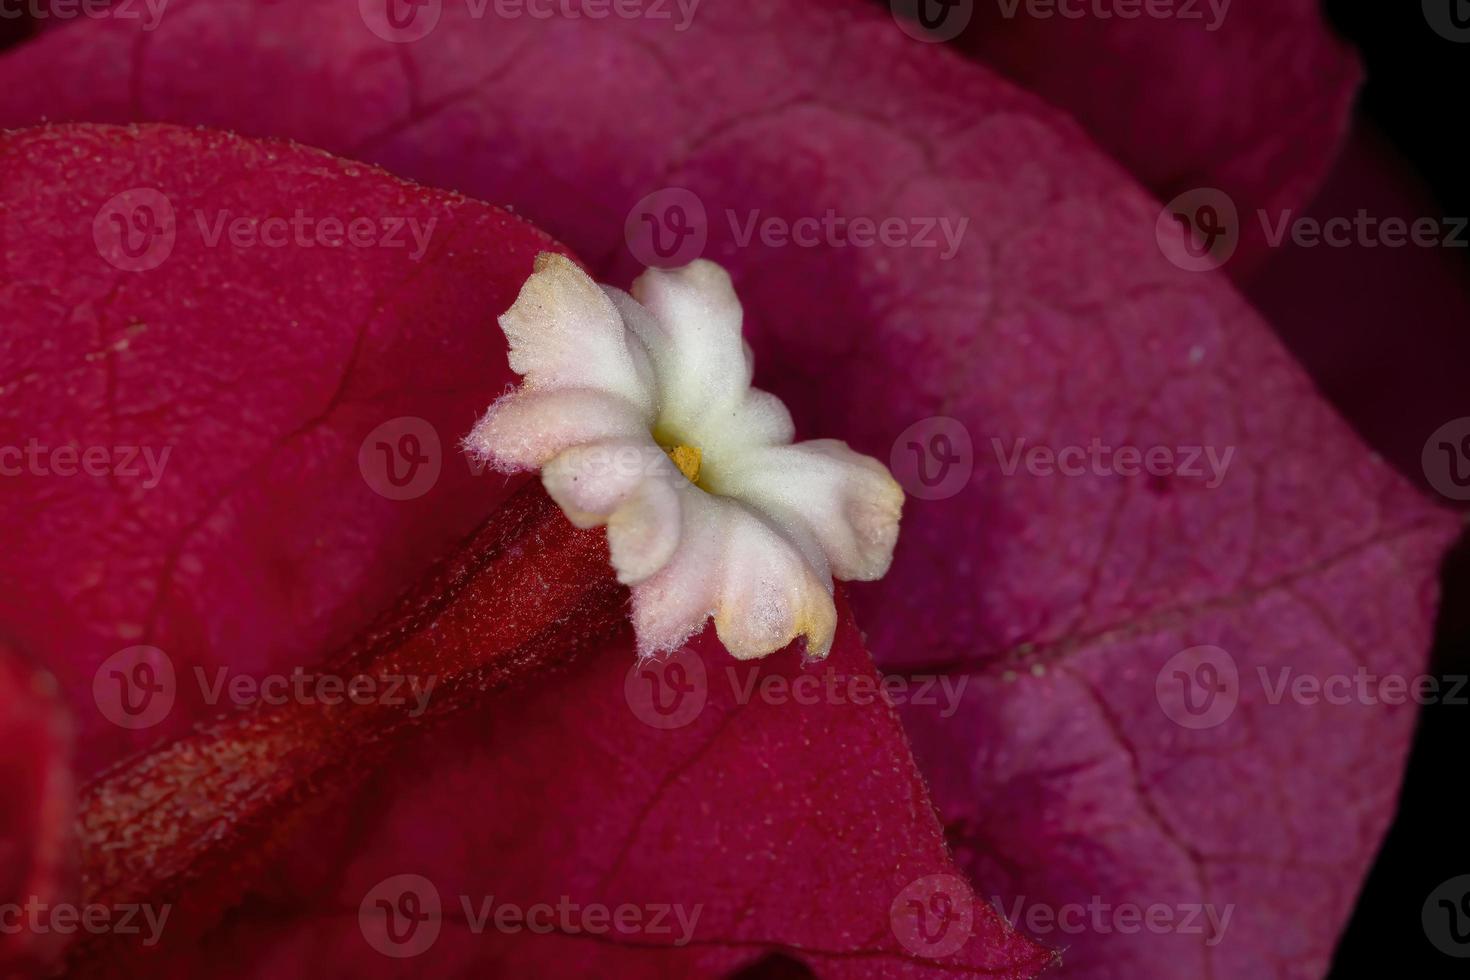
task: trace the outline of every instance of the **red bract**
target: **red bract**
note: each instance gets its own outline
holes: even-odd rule
[[[69,760],[70,731],[54,699],[54,681],[20,657],[15,649],[0,635],[0,783],[5,789],[0,796],[0,906],[8,909],[0,935],[0,975],[23,966],[36,967],[55,957],[61,945],[60,937],[40,935],[16,927],[19,920],[8,910],[34,901],[53,902],[63,895],[64,880],[75,844],[71,837],[72,791]]]
[[[1057,113],[950,52],[911,40],[871,4],[706,1],[687,32],[665,22],[477,20],[455,3],[422,40],[394,45],[371,32],[352,3],[236,4],[195,0],[145,38],[115,23],[77,26],[11,55],[1,67],[0,118],[11,125],[49,118],[166,119],[296,137],[425,182],[512,204],[575,248],[605,277],[625,285],[636,264],[622,235],[674,212],[710,236],[703,253],[731,267],[748,309],[760,383],[787,398],[805,434],[844,437],[860,449],[952,479],[946,499],[911,502],[894,572],[879,586],[853,591],[860,622],[887,667],[968,680],[958,712],[911,704],[904,716],[961,858],[979,890],[1066,951],[1069,976],[1319,975],[1391,810],[1414,706],[1305,706],[1269,696],[1282,668],[1312,677],[1416,672],[1427,640],[1436,559],[1455,522],[1416,497],[1340,423],[1244,302],[1216,277],[1181,273],[1159,253],[1160,209]],[[506,799],[531,839],[487,829],[478,844],[512,847],[510,880],[542,881],[532,866],[568,832],[604,803],[545,777],[561,729],[530,714],[480,720],[529,755]],[[948,259],[943,248],[782,243],[765,220],[824,222],[828,215],[925,223],[970,221]],[[367,832],[344,816],[365,866],[338,893],[353,894],[410,847],[412,821],[478,784],[434,769],[444,788],[405,802]],[[1167,908],[1195,930],[1062,929],[1028,913],[1099,905]],[[1173,468],[1149,478],[1087,464],[1071,477],[1025,451],[1088,452],[1092,445],[1169,452]],[[748,773],[753,760],[733,746],[717,761],[681,752],[681,813],[725,811],[720,765]],[[1208,728],[1176,724],[1179,686],[1233,666],[1240,686]],[[336,888],[345,856],[330,853],[281,881],[281,903]],[[474,864],[467,821],[437,856],[437,867]],[[626,668],[605,657],[579,683],[615,687]],[[1231,919],[1212,933],[1193,905]],[[674,874],[667,851],[643,873]],[[241,928],[240,948],[260,948],[262,934]],[[573,695],[547,689],[535,709]],[[414,764],[450,765],[425,748]],[[1281,170],[1292,187],[1311,165]],[[394,770],[384,780],[429,780]]]
[[[1195,188],[1217,188],[1229,194],[1240,211],[1243,240],[1229,271],[1238,278],[1260,260],[1267,241],[1254,215],[1261,208],[1273,215],[1305,205],[1325,175],[1347,128],[1361,73],[1353,53],[1326,25],[1319,0],[1285,0],[1267,5],[1227,0],[1145,4],[1124,15],[1122,6],[1086,0],[999,0],[974,3],[974,18],[956,43],[1075,117],[1120,162],[1165,201]]]
[[[1007,977],[1033,976],[1052,955],[1006,928],[957,875],[894,713],[870,696],[803,708],[742,696],[707,638],[701,708],[667,732],[641,706],[631,637],[603,638],[581,668],[551,675],[549,656],[598,639],[586,615],[558,615],[551,579],[591,590],[600,580],[563,545],[526,562],[569,527],[560,517],[501,534],[514,484],[472,471],[453,445],[510,377],[495,317],[507,308],[547,238],[504,212],[299,147],[175,129],[66,127],[7,136],[1,144],[6,329],[3,445],[28,447],[25,472],[5,483],[1,621],[59,675],[81,732],[83,882],[66,894],[83,903],[173,905],[178,916],[157,947],[116,936],[86,937],[72,964],[84,972],[130,969],[140,955],[149,974],[317,972],[327,965],[375,975],[390,961],[371,942],[374,906],[412,873],[434,882],[443,905],[442,935],[413,963],[428,972],[503,966],[526,972],[721,974],[781,949],[839,975],[924,975],[939,966]],[[465,718],[427,734],[382,712],[291,707],[232,715],[206,696],[217,670],[254,677],[299,666],[328,674],[433,673]],[[409,623],[345,661],[329,654],[487,513],[497,578],[464,588],[442,612],[422,613],[453,592],[442,573],[408,601]],[[663,907],[662,924],[631,937],[579,919],[577,939],[472,926],[491,895],[503,903]],[[298,214],[435,225],[420,259],[380,238],[365,248],[270,240],[270,221]],[[172,449],[156,482],[112,459],[101,475],[71,473],[65,445]],[[476,699],[507,653],[539,677],[516,701]],[[848,619],[827,669],[874,684],[872,664]],[[40,804],[22,795],[13,822],[16,846],[39,847]],[[963,947],[927,946],[905,931],[917,915],[937,935],[964,920]],[[409,455],[432,457],[438,480],[396,482]],[[210,238],[221,214],[254,220],[231,238]],[[762,667],[789,679],[800,671],[791,653]],[[965,919],[922,919],[935,900]],[[672,932],[671,907],[699,920]],[[364,797],[351,796],[365,772],[378,774]],[[36,748],[21,761],[40,768],[52,756]],[[386,459],[409,433],[418,447]]]

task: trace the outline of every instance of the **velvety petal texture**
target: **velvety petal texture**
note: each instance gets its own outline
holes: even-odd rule
[[[1238,0],[1181,0],[1137,6],[1096,0],[981,0],[952,7],[947,36],[967,20],[955,44],[1077,119],[1100,145],[1164,201],[1203,187],[1228,193],[1238,211],[1239,246],[1226,271],[1242,279],[1267,258],[1267,240],[1255,212],[1300,211],[1318,190],[1347,134],[1361,78],[1357,56],[1335,32],[1318,0],[1282,0],[1266,5]]]
[[[519,485],[455,452],[489,396],[515,379],[496,317],[511,307],[549,239],[507,212],[300,146],[193,129],[75,125],[0,135],[0,300],[3,304],[0,446],[22,446],[24,473],[0,481],[0,723],[21,752],[2,763],[13,783],[0,802],[0,903],[29,888],[51,896],[54,865],[83,858],[124,892],[162,872],[170,839],[142,848],[155,810],[229,811],[247,774],[282,759],[310,774],[321,732],[303,724],[267,727],[211,756],[183,740],[258,718],[227,694],[237,683],[330,670],[329,651],[365,628],[487,513],[501,514]],[[257,851],[233,853],[224,827],[193,842],[223,883],[194,882],[140,968],[101,952],[91,965],[135,976],[629,975],[722,977],[773,956],[839,976],[1036,976],[1054,957],[977,900],[954,863],[893,709],[876,695],[879,679],[844,604],[824,677],[868,691],[810,705],[756,693],[767,676],[786,690],[809,671],[789,652],[744,675],[710,635],[677,664],[640,664],[626,626],[572,666],[440,728],[415,723],[362,736],[359,747],[389,756],[361,797],[343,796],[326,777],[295,788],[309,804],[264,828]],[[233,239],[208,236],[219,213],[265,222],[300,211],[316,218],[434,221],[433,245],[419,261],[392,245],[324,247],[313,235],[266,247],[242,229]],[[72,797],[48,692],[54,686],[75,720],[86,837],[107,852],[77,854],[66,809]],[[968,911],[953,947],[916,942],[903,896],[936,894]],[[431,887],[442,913],[414,951],[385,937],[380,903],[427,901]],[[469,619],[489,643],[535,619],[551,582],[527,573],[513,582],[528,595],[518,616]],[[577,907],[549,934],[480,917],[483,907]],[[175,762],[170,782],[121,783],[126,800],[95,791],[114,774],[161,758]],[[108,447],[107,466],[93,475],[58,448]],[[173,448],[153,478],[126,446]],[[159,243],[167,252],[152,269],[127,269]],[[549,636],[586,645],[571,623],[556,623]],[[111,835],[97,836],[127,805],[139,811]]]

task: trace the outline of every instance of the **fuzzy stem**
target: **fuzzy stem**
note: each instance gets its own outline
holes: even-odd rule
[[[533,479],[380,620],[331,658],[318,674],[325,676],[435,679],[426,712],[415,718],[413,697],[400,704],[365,703],[261,705],[223,719],[199,724],[188,734],[114,767],[83,790],[78,817],[84,902],[115,906],[131,902],[173,906],[164,941],[150,949],[119,935],[89,937],[72,949],[71,968],[84,973],[125,973],[163,950],[204,934],[243,895],[252,879],[313,809],[329,801],[340,806],[389,749],[446,716],[559,669],[627,629],[627,591],[617,584],[609,564],[604,532],[575,529]]]

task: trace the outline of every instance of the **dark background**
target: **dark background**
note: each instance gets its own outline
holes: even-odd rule
[[[1448,878],[1470,873],[1470,835],[1466,835],[1467,755],[1470,750],[1470,705],[1438,704],[1423,708],[1397,818],[1382,848],[1336,954],[1331,980],[1372,976],[1427,978],[1470,976],[1470,960],[1449,958],[1427,942],[1420,913],[1431,891]],[[1470,145],[1463,99],[1470,90],[1470,45],[1451,43],[1427,28],[1420,0],[1368,4],[1360,0],[1327,0],[1328,17],[1361,53],[1368,77],[1359,105],[1360,124],[1377,129],[1423,180],[1444,216],[1470,215],[1465,148]],[[1470,674],[1470,543],[1463,539],[1445,565],[1443,598],[1432,662],[1434,672],[1444,675]],[[1462,414],[1470,414],[1470,386],[1462,383],[1470,363],[1460,362],[1462,382],[1456,396]],[[1462,336],[1470,330],[1470,322],[1445,324]],[[1470,256],[1462,259],[1463,275],[1470,282]]]

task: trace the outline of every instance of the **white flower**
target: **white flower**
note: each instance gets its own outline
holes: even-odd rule
[[[745,660],[771,654],[804,635],[808,657],[826,656],[837,624],[831,579],[874,580],[886,574],[896,542],[903,492],[882,464],[831,439],[795,444],[792,417],[776,396],[751,388],[753,356],[742,338],[742,309],[726,271],[703,260],[680,270],[644,272],[630,294],[596,284],[567,257],[543,253],[513,307],[499,320],[510,344],[509,366],[524,378],[522,386],[493,405],[465,442],[468,449],[502,471],[540,469],[546,490],[573,523],[583,528],[606,525],[612,564],[633,595],[633,619],[641,656],[678,648],[713,616],[719,638],[733,656]]]

